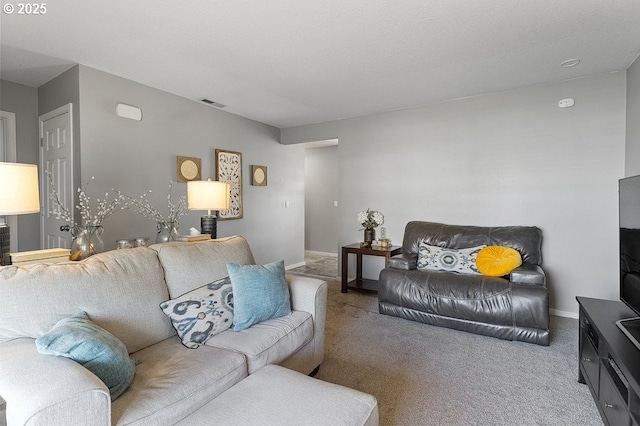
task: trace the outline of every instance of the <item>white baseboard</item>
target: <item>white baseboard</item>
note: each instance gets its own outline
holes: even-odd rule
[[[332,257],[337,257],[338,255],[337,253],[323,252],[317,251],[305,250],[305,252],[310,254],[311,255],[325,256]]]
[[[286,266],[285,265],[285,270],[288,270],[293,269],[299,267],[306,266],[306,262],[303,261],[292,265]]]
[[[563,317],[578,319],[579,317],[578,313],[570,312],[566,311],[562,311],[554,309],[549,309],[550,314],[553,315]]]

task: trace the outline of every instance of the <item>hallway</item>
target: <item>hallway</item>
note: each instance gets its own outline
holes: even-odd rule
[[[288,270],[287,273],[315,277],[327,280],[338,280],[338,258],[337,254],[319,252],[309,251],[305,251],[305,265]]]

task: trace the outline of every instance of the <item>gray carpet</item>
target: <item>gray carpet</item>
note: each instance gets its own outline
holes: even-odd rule
[[[501,340],[378,314],[376,295],[352,292],[342,295],[338,281],[329,282],[329,297],[327,317],[325,359],[316,378],[343,385],[372,394],[378,399],[381,425],[603,425],[586,384],[577,383],[577,320],[552,316],[552,338],[550,347]]]

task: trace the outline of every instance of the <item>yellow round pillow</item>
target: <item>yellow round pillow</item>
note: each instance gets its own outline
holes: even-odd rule
[[[483,275],[499,277],[509,274],[514,269],[522,264],[522,259],[519,252],[509,247],[499,246],[487,246],[480,251],[476,258],[476,264],[477,268]]]

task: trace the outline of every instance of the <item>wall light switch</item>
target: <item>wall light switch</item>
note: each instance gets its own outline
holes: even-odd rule
[[[284,205],[285,208],[289,208],[289,200],[285,200]]]
[[[334,201],[333,204],[334,207],[338,207],[338,201]]]

